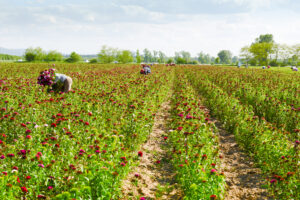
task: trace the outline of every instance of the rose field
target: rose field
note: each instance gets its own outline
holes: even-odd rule
[[[189,65],[176,66],[154,65],[149,75],[140,74],[140,65],[102,64],[56,64],[54,69],[73,78],[72,90],[67,93],[56,94],[37,84],[37,78],[41,70],[50,68],[48,64],[26,63],[1,63],[0,70],[0,199],[75,199],[79,200],[92,199],[183,199],[187,200],[236,199],[229,197],[241,195],[237,199],[300,199],[300,75],[282,70],[263,70],[256,68],[247,68]],[[242,156],[248,170],[254,170],[242,175],[240,161],[234,159],[236,166],[228,160],[232,147],[237,151],[235,155]],[[150,139],[161,146],[161,150],[145,146]],[[225,139],[231,136],[236,144],[227,150]],[[165,179],[161,183],[156,176],[162,178],[169,173],[173,180]],[[155,140],[151,139],[157,127],[161,133],[157,134]],[[143,174],[143,168],[148,169],[147,173]],[[152,174],[147,182],[146,175]],[[254,190],[256,196],[251,196]],[[221,132],[227,133],[222,137]]]

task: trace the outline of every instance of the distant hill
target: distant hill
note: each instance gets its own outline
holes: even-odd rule
[[[19,56],[23,56],[25,51],[25,49],[9,49],[0,47],[0,54],[5,54]]]

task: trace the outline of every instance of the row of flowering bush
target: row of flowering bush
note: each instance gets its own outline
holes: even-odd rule
[[[61,65],[55,66],[57,71],[69,75],[73,80],[73,87],[70,93],[57,95],[45,92],[42,87],[36,84],[36,78],[41,70],[46,67],[35,64],[9,64],[0,68],[7,75],[1,73],[0,98],[0,199],[48,199],[52,198],[63,199],[116,199],[119,195],[121,181],[138,158],[136,151],[141,143],[145,141],[151,129],[156,111],[164,100],[171,83],[171,76],[167,69],[160,67],[148,76],[140,76],[138,66],[125,66],[121,67],[97,65]],[[37,73],[29,73],[33,71]]]
[[[186,73],[190,80],[190,82],[198,92],[206,98],[205,102],[215,116],[219,118],[224,124],[228,131],[234,133],[237,141],[255,160],[269,180],[269,186],[270,192],[273,192],[277,199],[297,199],[300,197],[299,190],[299,150],[300,146],[298,140],[290,142],[286,136],[278,131],[268,123],[263,120],[261,120],[256,116],[252,106],[246,104],[242,104],[239,100],[225,92],[219,87],[214,84],[209,80],[208,75],[197,67],[189,67],[182,69],[182,73]]]
[[[209,114],[199,100],[198,96],[181,71],[176,74],[176,79],[174,85],[174,92],[171,98],[171,103],[172,107],[171,112],[171,120],[169,124],[171,130],[165,138],[168,142],[173,165],[176,170],[178,183],[180,183],[185,195],[184,199],[223,199],[225,188],[225,180],[223,174],[220,170],[220,157],[218,143],[218,137],[214,133],[215,128],[214,124],[210,121]]]
[[[300,139],[300,115],[299,111],[300,107],[299,95],[300,79],[299,74],[284,74],[282,75],[275,71],[268,71],[267,75],[265,71],[257,69],[252,69],[249,73],[249,69],[222,68],[221,70],[217,67],[201,67],[200,71],[206,74],[213,83],[220,87],[230,95],[232,95],[239,99],[244,104],[252,105],[254,111],[257,116],[265,118],[269,122],[273,123],[277,128],[282,129],[283,133],[289,135],[291,139]]]

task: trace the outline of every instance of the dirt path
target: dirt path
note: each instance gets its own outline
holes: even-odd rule
[[[166,126],[169,116],[170,102],[166,102],[162,104],[159,112],[157,113],[152,131],[147,142],[143,145],[140,151],[144,154],[140,157],[140,161],[139,166],[135,167],[132,171],[128,176],[127,180],[123,181],[122,188],[124,199],[128,200],[130,199],[134,200],[138,200],[142,197],[148,200],[157,199],[172,199],[177,200],[181,199],[182,193],[180,189],[179,189],[175,180],[175,173],[170,162],[168,162],[169,159],[167,155],[166,144],[163,137],[167,135],[166,130],[167,132]]]
[[[260,187],[266,183],[261,174],[260,169],[253,167],[253,163],[249,156],[245,155],[239,148],[237,143],[235,142],[234,135],[229,133],[222,128],[222,124],[216,120],[215,123],[218,128],[219,132],[220,152],[223,157],[222,160],[221,168],[225,175],[227,186],[228,184],[227,192],[225,200],[259,200],[272,199],[267,196],[267,190]]]

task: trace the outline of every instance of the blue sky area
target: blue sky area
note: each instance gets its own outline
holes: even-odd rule
[[[100,51],[102,44],[123,49],[135,50],[147,48],[151,50],[161,50],[171,56],[176,51],[185,50],[191,52],[193,56],[202,51],[215,56],[220,50],[225,49],[232,51],[234,55],[238,55],[240,48],[251,43],[261,34],[272,33],[276,42],[292,45],[300,43],[300,1],[295,0],[163,0],[60,0],[0,0],[0,47],[11,48],[26,48],[39,46],[46,50],[57,50],[63,53],[69,53],[73,51],[83,54],[94,54]]]

